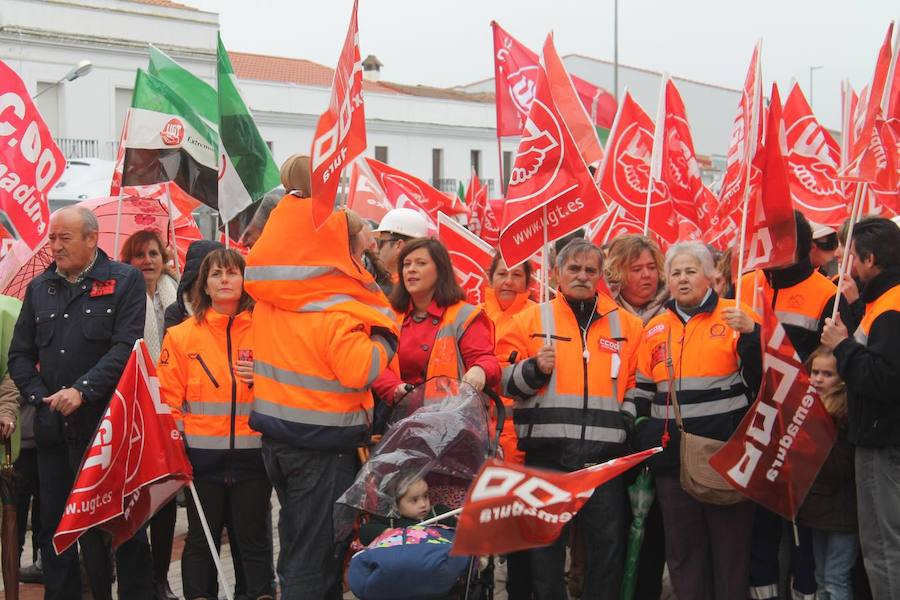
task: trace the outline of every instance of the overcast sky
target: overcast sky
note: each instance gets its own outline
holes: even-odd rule
[[[837,129],[840,123],[840,80],[848,76],[857,90],[870,80],[877,52],[889,22],[900,17],[899,0],[619,0],[619,62],[627,65],[665,71],[676,76],[737,88],[741,86],[756,38],[763,37],[763,75],[767,90],[774,79],[785,94],[792,77],[798,79],[808,96],[810,66],[822,66],[814,74],[814,110],[826,126]],[[560,54],[577,53],[612,61],[614,0],[360,0],[359,15],[361,55],[374,54],[383,62],[382,77],[394,82],[448,87],[493,77],[491,30],[489,24],[492,19],[536,52],[551,28]],[[352,9],[352,0],[180,0],[199,9],[219,13],[223,39],[230,50],[303,58],[334,67]]]

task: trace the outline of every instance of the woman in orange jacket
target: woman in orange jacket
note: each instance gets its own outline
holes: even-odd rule
[[[251,321],[252,298],[243,289],[244,260],[237,251],[221,249],[212,252],[204,259],[192,294],[194,316],[167,331],[161,352],[158,373],[162,396],[182,429],[187,450],[194,472],[194,483],[214,540],[220,540],[226,516],[230,514],[241,555],[246,581],[246,596],[253,599],[274,598],[272,537],[265,531],[269,524],[271,487],[262,461],[260,435],[249,427],[248,420],[253,404],[253,375]],[[194,501],[188,501],[188,531],[182,558],[183,589],[186,599],[218,598],[216,573]]]
[[[530,297],[529,284],[533,268],[528,260],[512,269],[508,268],[498,251],[492,260],[488,273],[490,287],[485,290],[485,300],[481,307],[493,323],[495,328],[495,339],[502,339],[508,331],[514,316],[535,303]],[[524,464],[524,453],[517,449],[517,437],[512,419],[513,400],[504,396],[503,401],[507,408],[506,419],[501,436],[501,444],[505,460]],[[502,368],[510,363],[510,356],[496,355]]]

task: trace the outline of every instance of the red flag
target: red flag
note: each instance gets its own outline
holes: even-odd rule
[[[486,242],[492,248],[497,245],[499,238],[498,220],[492,204],[498,202],[502,205],[503,200],[493,201],[488,200],[488,188],[481,183],[473,169],[466,192],[466,203],[470,210],[469,230]]]
[[[593,490],[638,464],[663,449],[654,448],[569,473],[552,472],[505,462],[495,458],[485,462],[469,489],[458,522],[452,555],[504,554],[520,550],[548,545],[558,538],[564,525],[571,520],[592,495]]]
[[[352,162],[348,190],[347,206],[356,212],[360,217],[380,222],[386,213],[395,208],[389,200],[368,165],[367,160],[363,157]]]
[[[493,256],[492,248],[478,237],[448,216],[442,213],[438,217],[438,238],[448,250],[457,280],[460,285],[466,293],[466,301],[475,305],[481,304],[484,300],[484,290],[489,284],[487,275]]]
[[[737,490],[747,497],[789,520],[794,519],[820,469],[825,461],[836,438],[836,428],[809,380],[807,373],[783,328],[764,300],[757,304],[763,308],[762,336],[764,355],[764,372],[759,396],[732,436],[710,460],[710,465]]]
[[[418,210],[426,215],[431,225],[436,229],[437,215],[442,212],[449,215],[466,214],[470,211],[461,203],[456,195],[449,195],[439,191],[419,178],[371,158],[366,157],[365,161],[375,181],[384,193],[386,200],[395,208],[410,208]]]
[[[726,167],[719,196],[720,201],[719,214],[720,219],[728,217],[740,207],[744,198],[747,181],[747,173],[761,143],[763,112],[760,61],[761,41],[755,47],[745,81],[736,116],[732,126],[731,141],[726,161]]]
[[[0,208],[7,218],[17,238],[22,239],[33,251],[42,246],[48,232],[49,217],[48,192],[64,172],[66,161],[21,79],[9,66],[0,60],[0,152]]]
[[[474,167],[473,166],[470,176],[469,183],[465,192],[465,202],[467,206],[471,208],[474,205],[476,197],[482,189],[486,189],[481,182]]]
[[[547,36],[543,49],[545,66],[552,97],[567,126],[580,153],[587,164],[599,163],[603,157],[603,151],[594,124],[590,119],[569,75],[553,44],[552,34]]]
[[[666,84],[665,95],[665,113],[661,157],[661,178],[670,196],[679,225],[677,240],[699,239],[701,230],[705,229],[708,222],[708,210],[716,205],[717,201],[711,191],[703,184],[683,101],[673,80],[669,79]]]
[[[599,172],[598,180],[601,191],[612,198],[634,218],[643,223],[646,215],[648,190],[651,180],[651,162],[653,150],[655,128],[653,122],[630,94],[626,91],[608,139],[606,155]],[[655,180],[650,202],[650,212],[649,229],[670,243],[676,242],[678,234],[678,225],[668,191],[661,181]]]
[[[494,49],[495,81],[495,96],[497,116],[497,137],[521,135],[534,98],[537,85],[538,73],[541,69],[539,56],[510,35],[495,22],[492,22]],[[607,128],[611,126],[616,110],[615,98],[607,91],[573,75],[571,80],[580,101],[595,126]]]
[[[118,197],[121,193],[123,181],[124,164],[126,148],[126,141],[128,138],[128,132],[131,115],[131,109],[129,108],[125,116],[117,150],[113,175],[111,180],[110,197]]]
[[[358,41],[357,4],[355,0],[348,30],[334,76],[329,107],[319,118],[311,149],[311,179],[312,197],[316,200],[313,204],[313,216],[316,227],[321,226],[333,210],[341,173],[345,165],[364,151],[367,146],[362,83],[362,69]]]
[[[796,246],[796,228],[789,183],[785,146],[785,136],[778,85],[773,84],[767,120],[765,145],[760,148],[753,160],[750,181],[750,196],[747,206],[747,227],[745,239],[743,271],[789,265],[795,262]],[[733,273],[740,275],[736,267],[737,253],[734,253],[735,267]]]
[[[892,57],[891,40],[894,25],[891,21],[877,56],[875,70],[872,81],[868,88],[868,93],[861,92],[857,106],[854,122],[854,135],[851,146],[849,147],[848,164],[844,166],[840,174],[846,178],[870,180],[871,172],[862,173],[860,163],[874,136],[877,136],[876,125],[876,120],[887,112],[882,110],[882,101],[885,97],[885,90]]]
[[[849,216],[848,204],[843,184],[836,179],[837,169],[840,163],[840,148],[831,135],[816,119],[799,86],[795,82],[783,107],[783,113],[788,153],[789,178],[791,194],[797,207],[813,222],[836,228]]]
[[[609,243],[620,235],[633,234],[641,235],[643,231],[643,223],[630,216],[622,207],[617,204],[613,203],[600,218],[594,221],[588,229],[586,238],[596,245],[601,246]]]
[[[143,340],[138,340],[90,446],[86,452],[65,506],[65,510],[53,538],[54,549],[59,554],[76,542],[82,533],[95,526],[100,526],[112,535],[114,548],[128,539],[141,527],[192,478],[192,471],[178,430],[167,406],[160,401],[159,385],[154,366]]]
[[[538,74],[536,92],[517,152],[509,183],[502,220],[499,248],[507,265],[513,268],[542,248],[545,234],[549,243],[580,228],[599,216],[605,205],[575,144],[552,98],[545,73],[542,68]]]

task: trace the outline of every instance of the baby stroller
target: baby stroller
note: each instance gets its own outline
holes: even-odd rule
[[[423,478],[428,484],[432,505],[443,505],[451,509],[460,507],[470,484],[487,458],[495,455],[504,421],[504,406],[498,396],[490,390],[480,393],[466,383],[443,377],[429,380],[411,391],[393,407],[385,433],[361,468],[354,483],[338,500],[334,511],[336,540],[349,540],[362,513],[387,519],[395,514],[395,501],[404,480]],[[402,579],[393,578],[393,565],[380,562],[378,557],[394,558],[400,550],[383,553],[376,540],[369,549],[356,553],[351,562],[351,591],[364,600],[379,598],[454,598],[479,600],[493,598],[493,558],[489,557],[487,567],[478,572],[478,557],[460,559],[446,556],[454,530],[444,528],[439,531],[415,531],[415,537],[427,538],[425,551],[435,551],[435,544],[445,543],[443,549],[425,559],[432,571],[418,578],[404,566]],[[364,567],[364,574],[377,578],[383,575],[388,584],[400,584],[404,589],[387,591],[375,585],[360,586],[359,575]],[[414,587],[414,583],[442,581],[450,585],[425,591]],[[387,537],[403,538],[402,544],[407,544],[407,531],[390,530]],[[350,548],[362,549],[358,544]]]

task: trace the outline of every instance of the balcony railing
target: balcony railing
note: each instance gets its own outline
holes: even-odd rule
[[[54,138],[64,155],[66,159],[73,159],[96,158],[110,160],[115,160],[118,142],[107,141],[103,141],[96,139],[74,138]]]

